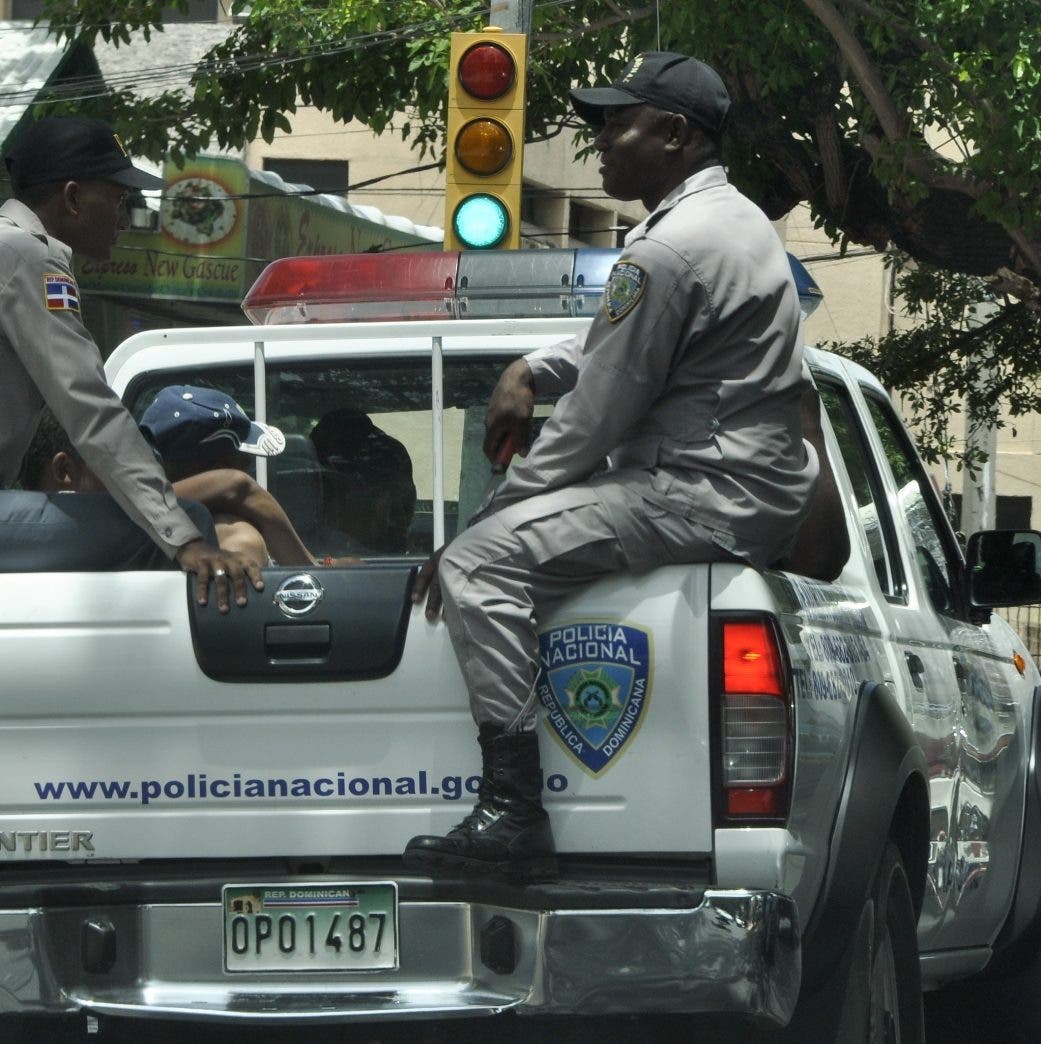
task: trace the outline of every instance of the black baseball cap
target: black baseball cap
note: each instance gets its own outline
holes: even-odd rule
[[[645,103],[666,111],[681,114],[693,120],[716,136],[722,132],[730,105],[730,97],[722,80],[712,68],[697,59],[676,53],[655,51],[641,54],[627,64],[618,78],[610,86],[573,89],[570,93],[573,108],[584,121],[597,127],[604,124],[604,109]]]
[[[138,189],[162,189],[164,180],[134,166],[120,138],[106,122],[95,118],[78,116],[58,116],[39,119],[28,125],[16,138],[4,158],[16,190],[41,184],[71,181],[103,180]]]

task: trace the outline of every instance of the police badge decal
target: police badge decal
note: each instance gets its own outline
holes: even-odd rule
[[[640,266],[632,262],[620,261],[614,265],[609,275],[604,296],[604,307],[609,320],[613,323],[618,321],[631,311],[638,303],[642,296],[648,279],[647,274]]]
[[[566,750],[583,766],[596,775],[612,763],[637,731],[649,699],[649,634],[637,628],[613,623],[573,623],[540,635],[540,669],[536,691],[548,714],[548,723]]]

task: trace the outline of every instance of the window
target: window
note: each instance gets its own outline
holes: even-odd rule
[[[595,246],[610,247],[615,245],[615,227],[616,221],[614,212],[603,208],[589,206],[579,203],[572,199],[569,211],[569,234],[573,239]]]
[[[872,461],[851,401],[845,389],[827,382],[826,378],[815,374],[822,402],[836,436],[842,458],[853,488],[858,510],[858,523],[867,541],[877,578],[884,595],[891,601],[902,601],[906,594],[905,580],[896,551],[897,541],[878,474]]]
[[[931,482],[921,465],[903,426],[889,401],[865,388],[866,401],[898,488],[899,503],[912,535],[917,566],[933,606],[938,612],[953,613],[959,610],[954,592],[953,580],[958,570],[959,555],[954,535],[940,505]]]
[[[285,433],[288,447],[282,454],[268,459],[268,486],[286,511],[306,546],[317,555],[429,555],[433,549],[434,470],[431,365],[428,356],[395,359],[361,358],[336,362],[269,362],[267,370],[267,420]],[[445,536],[449,540],[476,511],[490,484],[491,470],[482,450],[486,404],[508,357],[463,358],[447,356],[443,368],[443,409]],[[251,364],[164,371],[133,382],[124,398],[138,420],[162,386],[184,384],[217,388],[231,395],[252,417],[255,403]],[[537,401],[535,427],[551,411],[552,399]]]
[[[285,181],[292,184],[307,185],[316,190],[330,194],[347,196],[349,182],[349,163],[344,160],[324,160],[284,159],[273,157],[265,157],[263,161],[263,169],[277,174]]]

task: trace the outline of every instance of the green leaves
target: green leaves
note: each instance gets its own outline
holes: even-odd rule
[[[900,247],[907,257],[898,263],[901,291],[919,328],[851,347],[906,392],[944,453],[940,424],[952,400],[987,413],[1003,394],[1017,408],[1035,400],[1038,318],[1011,300],[996,303],[1016,319],[992,328],[986,342],[963,325],[971,302],[985,299],[989,287],[978,278],[1007,267],[1035,287],[1041,282],[1041,34],[1036,0],[834,0],[826,9],[811,0],[657,0],[574,0],[536,4],[529,46],[527,136],[530,141],[569,131],[588,142],[585,130],[569,110],[568,89],[578,83],[607,83],[633,54],[658,47],[697,55],[721,71],[734,101],[726,158],[730,176],[776,218],[804,200],[818,225],[835,241]],[[145,101],[122,91],[80,105],[114,119],[133,150],[157,159],[167,145],[177,157],[215,145],[236,149],[255,137],[287,133],[297,104],[312,105],[343,121],[357,118],[378,132],[393,125],[421,156],[443,153],[449,33],[477,29],[487,21],[488,0],[323,0],[233,0],[232,11],[242,19],[200,65],[190,88]],[[164,7],[187,10],[188,0],[46,0],[46,14],[58,39],[130,41],[161,30]],[[968,382],[983,360],[993,375],[982,391]]]
[[[1041,315],[1020,303],[998,297],[986,280],[919,264],[900,253],[886,258],[895,278],[894,289],[904,314],[915,321],[910,328],[898,328],[882,338],[867,338],[856,343],[822,344],[868,367],[890,388],[900,393],[903,411],[913,425],[923,457],[933,463],[945,459],[971,471],[981,463],[979,451],[964,441],[965,425],[951,423],[955,416],[967,417],[970,431],[980,431],[986,426],[1005,427],[1007,418],[1041,410],[1041,354],[1032,348],[1041,339]]]

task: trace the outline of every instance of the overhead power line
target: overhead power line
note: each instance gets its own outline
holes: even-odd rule
[[[473,14],[447,14],[427,21],[357,35],[329,44],[322,44],[292,53],[240,55],[227,59],[211,59],[209,53],[196,62],[152,66],[147,70],[136,70],[99,77],[70,77],[50,86],[48,100],[70,102],[91,100],[113,91],[145,87],[162,89],[164,85],[181,86],[196,73],[205,74],[208,68],[232,74],[293,65],[322,58],[334,57],[438,34],[472,21]],[[40,89],[26,87],[0,91],[0,106],[7,104],[27,105],[38,96]],[[539,9],[551,9],[572,6],[577,0],[544,0],[535,6]],[[16,32],[22,27],[11,27]],[[26,25],[26,31],[35,27]]]

